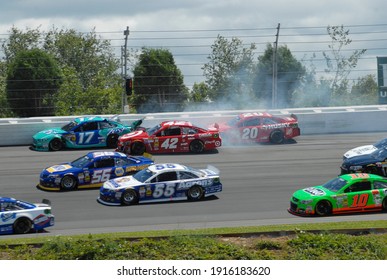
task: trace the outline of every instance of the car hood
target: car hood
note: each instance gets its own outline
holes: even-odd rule
[[[322,186],[312,186],[314,187],[310,187],[298,190],[299,191],[294,192],[293,197],[294,197],[300,200],[308,200],[312,199],[329,195],[333,195],[334,193],[327,189],[326,189]]]
[[[130,188],[138,185],[142,183],[137,180],[132,176],[123,176],[125,177],[121,177],[110,180],[104,183],[103,186],[104,189],[113,189]]]
[[[54,165],[46,168],[45,170],[44,168],[44,172],[51,173],[49,174],[61,173],[65,171],[70,172],[77,171],[80,169],[73,166],[69,163],[64,163],[62,164]]]
[[[148,133],[144,130],[137,130],[120,136],[120,141],[127,141],[133,139],[145,138],[149,137]]]
[[[67,133],[67,132],[58,127],[59,128],[52,128],[45,130],[39,132],[34,135],[33,138],[38,139],[40,139],[52,136],[58,134],[63,134]]]
[[[378,149],[373,145],[363,145],[365,146],[360,146],[355,148],[348,151],[344,154],[344,158],[351,158],[355,156],[364,155],[369,154]]]

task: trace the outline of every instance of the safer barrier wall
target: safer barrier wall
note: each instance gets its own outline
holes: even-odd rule
[[[373,105],[370,106],[336,107],[314,108],[296,108],[288,109],[266,110],[274,115],[288,115],[293,114],[297,115],[302,135],[315,134],[346,133],[363,132],[387,132],[387,105]],[[9,118],[0,119],[0,146],[25,145],[30,145],[32,142],[32,135],[41,130],[54,127],[60,127],[68,122],[78,116],[67,116],[63,117]],[[188,112],[148,114],[123,114],[119,116],[121,122],[127,124],[140,118],[144,118],[142,126],[150,127],[164,120],[188,120],[197,125],[205,127],[212,123],[223,121],[243,112],[263,112],[262,108],[257,110],[239,111]],[[112,117],[112,115],[104,115],[107,117]]]

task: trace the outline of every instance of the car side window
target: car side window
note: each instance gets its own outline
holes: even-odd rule
[[[352,192],[357,192],[371,190],[371,183],[367,181],[363,182],[358,182],[351,185],[344,191],[345,193]]]
[[[276,124],[277,122],[272,119],[268,118],[263,118],[262,123],[264,125]]]
[[[387,189],[387,184],[386,182],[376,181],[374,183],[374,189]]]
[[[181,180],[188,179],[192,179],[197,178],[199,177],[195,174],[188,172],[183,171],[179,172],[179,177]]]
[[[186,127],[182,128],[182,134],[189,135],[195,134],[198,133],[197,129],[190,127]]]
[[[249,119],[245,121],[244,121],[243,125],[244,127],[249,126],[259,126],[260,124],[260,118],[253,118]]]
[[[89,131],[98,130],[98,123],[96,122],[88,122],[82,125],[83,132],[84,131]]]
[[[100,129],[114,128],[115,126],[114,124],[110,123],[107,121],[102,121],[99,123]]]
[[[105,158],[107,159],[102,159],[96,162],[95,161],[94,167],[96,168],[113,167],[115,163],[114,164],[114,159],[112,158]]]
[[[161,174],[160,174],[151,180],[152,183],[159,182],[173,181],[177,180],[177,175],[175,171],[171,171],[173,172],[165,172]]]
[[[164,133],[165,136],[172,136],[179,135],[181,134],[181,130],[180,127],[176,127],[174,128],[170,128],[165,130]]]
[[[127,164],[127,161],[122,158],[115,158],[115,166],[117,167],[121,167]]]

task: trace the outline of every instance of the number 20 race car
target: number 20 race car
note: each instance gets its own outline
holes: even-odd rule
[[[196,169],[179,164],[171,163],[173,164],[158,164],[152,165],[138,172],[132,176],[118,178],[105,182],[101,188],[98,202],[107,205],[130,205],[138,203],[183,200],[198,200],[222,191],[222,185],[219,178],[219,170],[212,166],[209,166],[205,169]]]
[[[11,198],[7,197],[0,197],[0,234],[9,234],[13,233],[20,234],[24,234],[29,232],[33,230],[37,231],[54,225],[54,216],[51,212],[50,200],[43,200],[42,203],[32,203]]]

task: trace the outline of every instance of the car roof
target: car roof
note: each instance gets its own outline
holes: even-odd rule
[[[188,126],[192,127],[194,125],[191,122],[187,121],[181,121],[174,120],[170,121],[164,121],[159,124],[163,127],[176,126]]]
[[[186,171],[187,169],[187,167],[181,164],[175,163],[163,163],[159,164],[155,164],[148,166],[148,169],[153,172],[158,173],[168,171]]]
[[[106,118],[98,116],[90,116],[88,117],[79,117],[74,119],[74,120],[76,123],[80,123],[92,121],[102,121],[107,120]]]
[[[349,174],[345,174],[340,176],[342,178],[346,180],[347,181],[353,181],[360,180],[358,181],[370,179],[376,180],[374,179],[383,179],[387,180],[387,178],[375,174],[363,173],[353,173]]]
[[[125,158],[128,156],[125,154],[120,152],[112,151],[95,151],[87,153],[87,156],[94,159],[102,157],[114,157]]]
[[[252,112],[248,113],[245,113],[239,114],[239,118],[241,119],[245,119],[255,117],[273,117],[270,113],[266,112]]]

